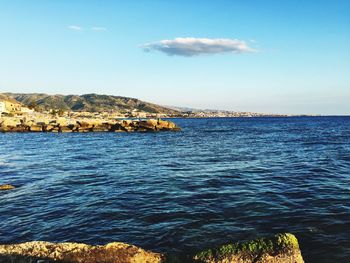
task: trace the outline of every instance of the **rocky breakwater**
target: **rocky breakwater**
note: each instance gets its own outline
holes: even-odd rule
[[[225,245],[212,249],[208,249],[193,255],[176,255],[156,253],[123,243],[111,243],[104,246],[92,246],[83,244],[71,243],[52,243],[39,241],[10,245],[0,245],[0,262],[18,262],[22,263],[37,262],[45,263],[50,262],[93,263],[144,263],[166,263],[184,263],[186,262],[209,263],[304,263],[296,237],[291,234],[286,233],[276,235],[270,238],[263,238],[251,241],[234,243]]]
[[[181,130],[174,122],[158,119],[136,120],[112,120],[90,119],[67,119],[63,118],[51,119],[29,119],[31,120],[7,117],[0,119],[0,132],[52,132],[56,133],[63,132],[146,132],[169,131],[179,131]]]

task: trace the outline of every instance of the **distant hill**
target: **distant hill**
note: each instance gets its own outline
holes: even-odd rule
[[[18,101],[12,97],[8,96],[4,94],[1,94],[0,92],[0,101],[5,100],[3,101],[8,101],[14,103],[18,103]]]
[[[43,109],[59,109],[77,111],[97,112],[108,111],[130,111],[135,109],[151,113],[155,113],[176,114],[178,111],[151,103],[146,102],[133,98],[108,95],[89,94],[79,95],[51,95],[39,93],[31,93],[27,94],[21,93],[4,93],[0,96],[9,97],[16,100],[26,106],[32,106],[34,105]]]

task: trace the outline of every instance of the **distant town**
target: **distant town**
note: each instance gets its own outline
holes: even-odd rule
[[[50,116],[70,118],[118,119],[123,118],[209,118],[232,117],[265,117],[269,116],[278,117],[285,117],[289,115],[277,114],[270,114],[251,112],[246,112],[219,110],[207,110],[187,109],[166,107],[140,101],[136,99],[104,95],[90,94],[72,97],[61,95],[33,94],[18,94],[4,93],[0,95],[0,117],[22,117],[26,116],[39,117]]]
[[[242,117],[286,117],[290,115],[274,114],[270,114],[251,112],[238,112],[234,111],[216,110],[192,110],[194,111],[183,112],[181,117],[194,118],[213,118]]]

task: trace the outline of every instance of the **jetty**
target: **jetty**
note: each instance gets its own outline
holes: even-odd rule
[[[8,117],[2,117],[0,120],[0,132],[6,133],[7,132],[47,132],[56,133],[79,132],[147,132],[170,131],[179,131],[182,129],[173,122],[167,120],[157,119],[119,119],[111,120],[84,118],[79,119],[71,118],[44,118],[40,119]]]

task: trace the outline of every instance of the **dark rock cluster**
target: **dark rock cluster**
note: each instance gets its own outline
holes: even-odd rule
[[[43,122],[28,122],[20,121],[20,123],[13,122],[4,122],[0,123],[0,132],[146,132],[169,131],[178,131],[182,130],[173,122],[159,119],[149,119],[147,120],[131,120],[109,121],[79,120],[67,122],[59,122],[55,120],[51,120],[49,123]]]

